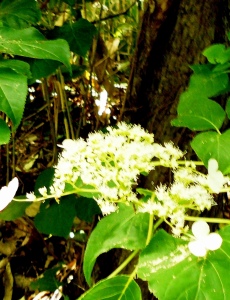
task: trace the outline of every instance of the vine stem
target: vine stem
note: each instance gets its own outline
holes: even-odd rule
[[[213,218],[199,217],[185,216],[185,218],[184,219],[188,221],[193,221],[202,220],[206,222],[215,223],[230,224],[230,220],[226,219],[218,218]]]
[[[124,269],[133,258],[137,255],[140,250],[139,249],[134,251],[122,262],[122,263],[118,268],[107,277],[108,279],[111,278],[115,277],[116,275],[120,273],[122,269]],[[135,273],[136,273],[136,267],[135,269]],[[135,274],[132,276],[134,277]],[[133,275],[133,272],[132,273]]]

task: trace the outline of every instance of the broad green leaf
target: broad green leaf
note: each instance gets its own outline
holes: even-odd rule
[[[111,214],[103,218],[97,225],[90,236],[85,252],[83,268],[86,280],[90,285],[90,278],[92,270],[96,260],[99,255],[110,250],[114,248],[124,248],[130,250],[136,250],[144,248],[145,246],[147,235],[148,230],[149,214],[136,214],[131,206],[127,206],[121,205],[119,211]]]
[[[95,200],[91,198],[79,197],[80,198],[77,198],[75,209],[76,207],[76,214],[78,218],[87,222],[92,222],[93,220],[93,216],[94,216],[101,213],[101,211]]]
[[[3,0],[0,4],[0,19],[3,23],[4,26],[6,26],[18,29],[28,27],[33,24],[35,24],[40,20],[41,14],[40,10],[38,9],[38,5],[36,1],[34,0]]]
[[[129,276],[121,275],[115,277],[107,279],[102,280],[99,282],[89,290],[77,299],[78,300],[142,300],[140,287],[138,285],[134,280],[130,280]]]
[[[209,62],[213,64],[217,64],[218,63],[223,64],[229,61],[230,59],[230,49],[226,49],[225,45],[221,44],[215,44],[205,49],[202,54],[207,58]]]
[[[171,122],[172,125],[180,127],[187,127],[192,130],[198,130],[219,129],[222,125],[225,118],[225,112],[221,106],[217,103],[205,97],[191,91],[187,91],[189,92],[185,92],[181,95],[177,110],[179,116]]]
[[[30,288],[33,290],[45,291],[49,291],[53,292],[64,283],[59,282],[56,277],[57,272],[61,269],[61,266],[60,266],[50,269],[46,270],[42,276],[43,277],[39,278],[35,281],[30,284]]]
[[[230,298],[230,291],[229,280],[230,272],[229,268],[230,260],[230,226],[227,226],[219,232],[223,239],[222,247],[215,251],[209,251],[205,258],[199,258],[190,254],[186,246],[185,241],[175,238],[163,231],[159,231],[153,238],[148,246],[143,251],[140,255],[138,270],[138,276],[142,279],[148,281],[150,289],[159,300],[185,299],[190,300],[205,300],[209,299],[216,300],[226,300]]]
[[[0,111],[4,112],[11,120],[13,124],[13,129],[16,129],[20,122],[23,114],[26,99],[27,91],[27,77],[21,74],[19,74],[11,69],[7,68],[1,68],[0,77]]]
[[[193,140],[191,144],[191,145],[193,149],[196,153],[199,158],[203,161],[206,167],[208,166],[208,161],[211,157],[217,160],[219,166],[219,170],[223,173],[226,174],[230,173],[230,152],[228,148],[228,145],[230,145],[230,130],[226,130],[223,134],[218,134],[217,132],[213,132],[211,131],[198,134]]]
[[[9,128],[5,121],[4,120],[0,118],[0,145],[5,144],[7,144],[10,140],[11,133]]]
[[[30,66],[29,64],[23,61],[18,60],[14,59],[7,59],[3,60],[0,60],[0,69],[8,68],[11,69],[17,73],[27,77],[27,78],[31,77]]]
[[[85,56],[91,47],[93,38],[96,33],[96,27],[90,23],[90,22],[85,19],[79,19],[77,22],[69,24],[65,24],[54,32],[54,36],[57,37],[65,39],[69,44],[70,48],[71,51],[81,56]]]
[[[19,30],[6,27],[0,27],[0,52],[33,58],[44,59],[49,59],[59,61],[66,65],[70,69],[70,55],[68,43],[64,40],[59,39],[50,41],[51,40],[46,40],[44,36],[40,32],[34,28],[28,28]]]
[[[189,91],[191,91],[198,96],[202,96],[209,97],[217,96],[224,92],[228,86],[229,82],[228,74],[224,73],[219,73],[206,70],[206,71],[203,72],[198,74],[194,74],[190,77],[189,86]]]
[[[0,212],[0,220],[11,221],[16,219],[19,218],[25,214],[25,211],[27,207],[31,204],[30,202],[18,201],[12,201],[4,210]],[[19,201],[20,199],[21,198],[25,198],[25,196],[21,196],[17,197],[14,198],[17,198]]]
[[[55,201],[48,201],[48,200],[41,204],[40,208],[40,212],[36,216],[34,221],[37,229],[42,233],[47,234],[51,234],[55,236],[58,236],[66,238],[68,236],[72,226],[74,218],[76,215],[75,205],[76,199],[74,195],[69,195],[61,198],[60,203],[58,203]]]

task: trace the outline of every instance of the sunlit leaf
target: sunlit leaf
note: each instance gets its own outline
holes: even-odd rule
[[[30,65],[27,63],[26,62],[14,59],[4,59],[0,60],[0,68],[4,68],[3,69],[7,68],[11,69],[17,73],[27,77],[28,79],[31,75],[30,68]]]
[[[210,158],[214,158],[218,163],[219,167],[219,170],[224,174],[228,174],[230,171],[230,152],[227,145],[230,145],[230,130],[226,130],[223,134],[218,134],[217,132],[213,132],[213,131],[201,133],[196,136],[191,143],[192,148],[193,148],[197,155],[204,163],[207,168],[208,166],[208,162]]]
[[[38,6],[37,1],[33,0],[27,1],[29,0],[3,0],[0,4],[0,19],[3,23],[4,26],[8,26],[17,29],[27,27],[33,24],[35,24],[39,21],[41,16],[41,12],[38,8]]]
[[[223,64],[229,61],[230,59],[230,49],[226,49],[225,45],[223,44],[214,44],[207,48],[203,51],[203,55],[207,58],[209,62],[213,64],[217,64],[218,63]]]
[[[199,95],[193,92],[186,92],[181,95],[177,110],[178,112],[178,117],[172,121],[172,125],[180,127],[187,127],[192,130],[202,130],[215,129],[213,130],[219,129],[222,125],[225,118],[225,112],[221,106],[217,103],[205,97]]]
[[[7,68],[2,68],[0,74],[0,111],[4,112],[11,120],[13,124],[14,130],[18,126],[21,120],[23,113],[26,99],[27,91],[27,77],[12,70]]]
[[[129,276],[122,275],[112,278],[106,279],[99,282],[89,290],[80,297],[79,296],[78,300],[118,300],[116,299],[123,300],[142,300],[140,287],[138,285],[134,280],[130,280]]]
[[[153,238],[148,246],[143,251],[140,256],[138,274],[139,277],[148,281],[149,287],[156,297],[161,300],[183,299],[192,300],[196,299],[205,300],[209,299],[216,300],[225,300],[230,298],[230,291],[229,280],[230,272],[229,268],[230,260],[230,226],[227,226],[219,232],[223,239],[222,247],[215,251],[209,251],[205,258],[198,258],[188,252],[188,248],[186,248],[185,241],[175,238],[163,231],[159,231]]]
[[[89,238],[85,253],[84,260],[83,270],[88,284],[90,284],[90,278],[93,267],[96,260],[99,255],[110,250],[114,248],[124,248],[130,250],[136,250],[141,249],[145,246],[147,235],[148,229],[149,215],[140,213],[136,214],[132,207],[122,205],[119,209],[119,211],[105,217],[98,223],[96,227],[93,231]]]
[[[6,144],[10,141],[10,137],[11,133],[9,128],[4,120],[0,118],[0,145],[5,144]]]
[[[70,55],[68,43],[64,40],[59,39],[50,41],[45,39],[45,38],[37,29],[33,28],[28,28],[19,30],[6,27],[0,27],[0,51],[6,53],[11,54],[33,58],[44,59],[49,59],[59,61],[66,65],[70,69]]]

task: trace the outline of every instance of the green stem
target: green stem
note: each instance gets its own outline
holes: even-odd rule
[[[165,219],[161,218],[160,219],[159,218],[155,224],[154,223],[153,230],[153,234],[156,230],[164,220]]]
[[[110,274],[107,278],[112,278],[114,277],[122,271],[128,264],[138,253],[141,250],[136,250],[132,252],[122,263],[117,269]]]
[[[152,237],[153,231],[153,224],[154,216],[151,212],[150,214],[149,221],[149,225],[147,237],[146,242],[146,246],[148,245]]]
[[[189,216],[185,216],[185,218],[184,219],[188,221],[193,221],[202,220],[206,222],[215,223],[230,224],[230,220],[229,219],[215,218],[198,217]]]
[[[59,197],[66,196],[72,194],[77,194],[84,192],[84,193],[91,192],[89,193],[95,192],[99,192],[99,191],[95,189],[96,190],[80,188],[75,188],[74,190],[67,192],[61,193],[63,194]],[[45,197],[36,197],[36,199],[34,200],[26,199],[28,198],[23,199],[19,199],[13,198],[14,202],[15,201],[21,202],[19,201],[26,202],[30,202],[43,201],[48,199],[55,198],[55,195],[48,195]]]

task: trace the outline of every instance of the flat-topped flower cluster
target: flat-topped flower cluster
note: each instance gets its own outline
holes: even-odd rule
[[[100,132],[91,133],[87,140],[80,139],[76,140],[65,139],[60,146],[63,150],[55,167],[54,181],[48,193],[45,187],[39,190],[44,198],[51,195],[58,199],[65,193],[66,184],[70,184],[77,192],[79,179],[86,185],[93,187],[98,193],[94,198],[100,207],[103,214],[110,214],[118,209],[117,203],[133,204],[138,212],[147,212],[163,219],[171,225],[174,235],[178,236],[184,231],[184,220],[188,209],[194,209],[200,211],[211,208],[215,203],[213,199],[212,193],[217,193],[228,180],[222,174],[218,169],[218,165],[214,159],[210,162],[209,174],[205,175],[196,170],[196,165],[181,159],[185,154],[171,143],[164,143],[164,146],[154,143],[154,135],[146,132],[140,125],[130,125],[125,123],[121,123],[114,127],[108,127],[106,133]],[[154,188],[151,195],[148,199],[141,198],[135,190],[138,185],[138,179],[140,174],[147,174],[156,167],[154,166],[162,166],[171,168],[174,174],[174,181],[170,186],[162,185]],[[219,178],[218,185],[215,179],[217,176]],[[28,198],[32,199],[33,195],[29,194]]]

